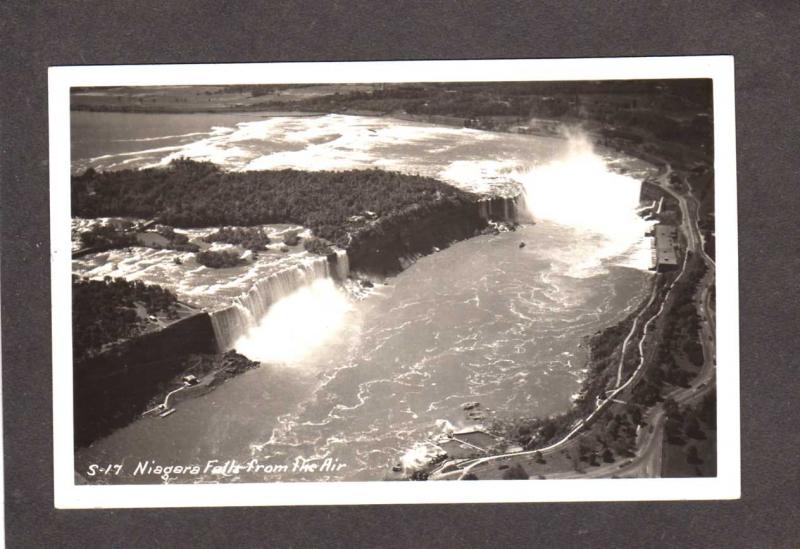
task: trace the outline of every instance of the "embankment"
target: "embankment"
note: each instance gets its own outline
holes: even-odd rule
[[[416,205],[396,213],[388,214],[353,232],[347,250],[339,250],[325,257],[313,257],[298,266],[278,272],[255,283],[248,292],[237,298],[231,306],[210,314],[218,352],[223,352],[232,349],[236,341],[264,317],[272,304],[301,288],[321,279],[329,278],[340,282],[346,279],[352,270],[368,276],[385,277],[399,273],[417,258],[475,235],[485,228],[489,221],[515,223],[524,217],[524,198],[521,194],[516,197],[493,197],[476,200],[445,199],[422,205]]]
[[[399,273],[417,258],[446,247],[452,243],[474,236],[486,227],[489,221],[515,223],[521,220],[524,209],[524,198],[522,194],[515,197],[499,197],[485,198],[473,201],[448,199],[417,205],[395,214],[388,215],[353,234],[347,252],[351,269],[369,275],[384,277]]]

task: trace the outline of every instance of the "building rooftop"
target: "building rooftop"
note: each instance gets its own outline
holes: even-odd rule
[[[662,224],[658,224],[655,228],[655,240],[656,262],[656,268],[665,267],[672,267],[678,265],[677,248],[677,230],[674,226]]]

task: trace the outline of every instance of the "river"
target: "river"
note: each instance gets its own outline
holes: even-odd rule
[[[646,270],[650,252],[643,234],[647,225],[634,213],[638,203],[638,178],[613,173],[607,166],[616,159],[598,156],[579,143],[579,150],[566,151],[564,142],[511,134],[480,135],[483,148],[474,146],[475,130],[424,126],[424,133],[410,131],[416,126],[405,122],[401,132],[388,119],[358,119],[317,117],[252,123],[288,129],[307,140],[290,151],[261,150],[252,142],[222,140],[242,130],[242,124],[229,131],[207,127],[200,136],[179,137],[174,150],[129,155],[142,165],[161,163],[172,154],[198,152],[233,169],[301,166],[313,157],[312,166],[329,166],[351,156],[355,167],[389,164],[406,155],[413,170],[430,169],[477,188],[488,179],[493,189],[510,180],[525,186],[537,223],[522,225],[517,231],[471,238],[422,259],[362,300],[353,299],[329,280],[318,281],[277,303],[257,327],[237,341],[236,349],[264,365],[229,381],[206,396],[181,402],[169,418],[143,418],[76,453],[76,471],[84,473],[91,463],[125,463],[125,473],[114,482],[159,482],[158,477],[131,475],[137,463],[146,460],[164,465],[206,464],[210,460],[286,464],[301,458],[332,457],[340,466],[337,471],[177,475],[170,481],[353,480],[381,479],[402,454],[447,425],[461,427],[477,424],[461,410],[465,402],[479,401],[489,417],[542,416],[565,411],[579,389],[587,359],[586,337],[626,316],[648,293],[653,275]],[[363,137],[343,139],[342,119]],[[87,157],[73,162],[104,167]]]

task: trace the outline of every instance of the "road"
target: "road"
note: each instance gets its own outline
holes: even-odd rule
[[[695,302],[701,317],[701,342],[704,354],[703,366],[688,388],[676,388],[665,396],[683,405],[700,399],[714,387],[716,358],[715,347],[716,337],[715,314],[712,303],[710,289],[715,279],[715,262],[705,251],[698,222],[700,205],[695,196],[689,195],[695,210],[691,212],[687,198],[670,188],[669,181],[672,174],[671,168],[669,164],[658,179],[659,186],[677,200],[682,212],[682,228],[687,239],[687,248],[704,260],[708,269],[700,283]],[[655,477],[661,476],[662,451],[664,435],[663,431],[666,415],[663,406],[657,405],[651,409],[644,419],[653,429],[642,429],[636,444],[640,449],[636,457],[616,471],[618,476]]]
[[[677,388],[666,396],[673,399],[679,404],[685,404],[703,396],[714,386],[712,382],[715,372],[715,330],[714,311],[711,305],[710,288],[715,278],[715,262],[705,252],[698,222],[699,204],[695,197],[691,196],[694,213],[690,209],[687,197],[670,189],[671,166],[668,163],[657,179],[659,187],[676,199],[682,212],[681,227],[687,241],[687,249],[703,258],[708,268],[707,273],[701,281],[696,299],[699,314],[703,320],[701,340],[704,354],[704,365],[688,388]],[[583,428],[588,423],[629,386],[639,378],[645,364],[644,343],[649,333],[649,328],[662,312],[672,289],[685,272],[688,254],[684,254],[682,270],[671,284],[659,310],[646,322],[638,344],[640,360],[637,367],[625,383],[621,383],[622,359],[618,369],[617,386],[595,408],[587,417],[577,422],[567,434],[555,443],[539,449],[490,456],[458,462],[447,461],[430,473],[430,478],[436,480],[450,478],[462,479],[474,469],[498,460],[512,460],[529,457],[538,452],[545,456],[566,447]],[[618,476],[661,477],[665,415],[664,407],[659,404],[650,409],[644,419],[649,426],[640,430],[637,442],[638,451],[636,456],[623,463],[605,464],[584,473],[572,471],[548,476],[548,478],[582,478]],[[635,332],[639,320],[647,306],[635,321],[623,344],[625,348]],[[648,306],[655,296],[654,292]]]
[[[153,408],[142,413],[143,416],[152,413],[157,412],[161,412],[167,410],[169,406],[168,405],[169,398],[174,394],[187,388],[186,384],[168,393],[164,399],[163,403]]]

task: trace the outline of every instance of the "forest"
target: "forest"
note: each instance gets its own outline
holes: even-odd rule
[[[175,295],[160,286],[147,284],[140,281],[130,282],[123,279],[107,277],[103,281],[83,279],[73,275],[72,288],[72,297],[73,301],[72,314],[74,356],[76,360],[84,358],[108,343],[138,335],[147,328],[147,320],[141,317],[137,311],[137,305],[143,306],[149,316],[164,313],[169,317],[176,317],[175,307],[176,299]]]
[[[222,242],[240,246],[245,249],[255,252],[263,250],[271,241],[262,227],[222,227],[215,232],[203,238],[203,240],[210,243],[217,242]]]
[[[235,267],[246,263],[246,260],[240,258],[240,254],[234,251],[224,250],[215,251],[213,250],[198,251],[195,257],[197,262],[206,267],[218,269]]]
[[[80,234],[81,245],[86,248],[121,248],[129,246],[137,245],[138,241],[135,233],[123,231],[110,224],[98,224],[90,229]]]
[[[106,172],[87,171],[72,178],[72,215],[85,217],[124,216],[155,219],[159,223],[185,228],[229,225],[248,226],[275,223],[295,223],[312,229],[315,235],[343,247],[348,243],[347,232],[348,218],[366,211],[375,212],[378,217],[439,200],[473,202],[477,197],[431,178],[377,170],[355,170],[336,172],[308,172],[293,170],[238,172],[224,172],[212,163],[178,159],[163,168]]]

